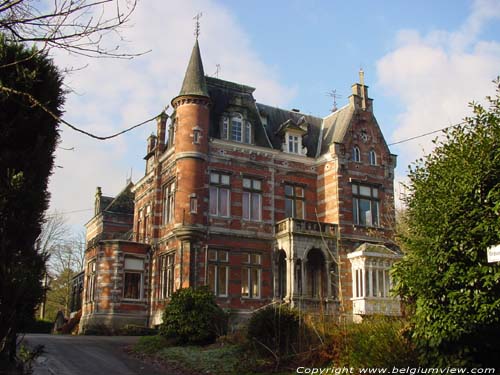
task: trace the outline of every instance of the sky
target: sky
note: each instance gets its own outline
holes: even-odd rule
[[[451,0],[414,2],[394,0],[375,1],[299,0],[277,1],[187,0],[150,1],[140,0],[127,29],[122,30],[120,41],[111,33],[104,41],[113,47],[119,41],[121,52],[146,53],[131,60],[103,59],[85,59],[54,50],[52,57],[60,68],[76,68],[64,79],[68,91],[63,119],[85,130],[101,136],[112,134],[156,115],[178,94],[194,42],[194,16],[201,11],[199,43],[206,75],[214,75],[219,64],[219,78],[255,87],[254,96],[258,102],[287,109],[298,108],[304,113],[323,117],[329,114],[334,102],[328,93],[336,89],[338,107],[347,104],[352,84],[359,81],[359,70],[363,68],[370,97],[374,99],[374,114],[389,144],[458,123],[471,112],[468,103],[472,101],[483,103],[486,96],[494,93],[493,79],[500,75],[500,0]],[[91,218],[96,187],[101,186],[104,195],[115,196],[125,185],[128,177],[137,182],[145,173],[146,138],[155,130],[156,124],[152,122],[113,140],[99,141],[62,126],[60,147],[56,153],[56,168],[50,181],[51,203],[50,210],[62,213],[75,232],[84,230],[83,225]],[[391,152],[398,155],[397,182],[404,181],[410,163],[432,150],[433,135],[391,146]]]

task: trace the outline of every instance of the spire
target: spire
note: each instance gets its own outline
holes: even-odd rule
[[[189,63],[186,72],[181,90],[179,96],[189,95],[193,95],[209,97],[208,93],[201,57],[198,41],[197,39],[194,45]]]

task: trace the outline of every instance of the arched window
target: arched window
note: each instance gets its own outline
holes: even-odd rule
[[[239,113],[230,113],[232,114],[227,114],[221,117],[220,124],[220,135],[221,139],[250,144],[252,144],[252,125],[249,121],[245,121],[243,115]]]
[[[242,142],[243,134],[243,119],[242,115],[237,113],[238,114],[234,114],[231,118],[231,140],[238,142]]]
[[[371,149],[369,153],[369,159],[370,165],[377,165],[377,156],[375,152],[375,150]]]
[[[361,157],[360,150],[358,146],[354,146],[352,152],[352,160],[356,162],[360,162],[361,161]]]

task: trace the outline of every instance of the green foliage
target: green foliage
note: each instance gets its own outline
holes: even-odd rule
[[[33,319],[32,321],[28,322],[25,326],[23,330],[23,333],[41,333],[50,334],[52,331],[54,324],[52,321],[46,320],[38,320]]]
[[[223,310],[217,305],[213,293],[207,288],[200,288],[196,289],[188,288],[177,290],[173,295],[163,314],[163,322],[160,327],[160,334],[181,344],[204,344],[212,342],[220,335],[224,333],[227,327],[227,317]]]
[[[270,305],[253,313],[248,325],[248,339],[257,344],[256,346],[262,353],[271,352],[278,357],[290,354],[294,352],[294,347],[297,348],[300,335],[300,330],[302,321],[297,311],[284,304],[278,305]]]
[[[165,348],[170,346],[170,342],[164,336],[158,335],[153,336],[146,336],[140,337],[138,342],[133,346],[133,351],[139,354],[143,353],[148,355],[156,353]]]
[[[8,43],[0,34],[0,344],[8,336],[13,345],[0,348],[8,351],[11,359],[15,353],[15,329],[21,327],[24,321],[32,317],[36,306],[41,300],[43,293],[41,281],[45,266],[45,256],[38,251],[35,244],[42,225],[43,215],[48,206],[49,194],[47,189],[48,179],[53,168],[54,152],[58,139],[58,121],[46,111],[34,104],[32,98],[41,103],[56,116],[61,115],[64,99],[61,75],[46,54],[17,44]],[[26,94],[21,95],[5,91],[9,89]]]
[[[413,339],[421,351],[424,364],[466,366],[487,366],[496,364],[500,355],[500,265],[487,263],[486,248],[500,243],[500,92],[497,87],[496,97],[488,97],[489,108],[473,103],[474,117],[467,118],[463,125],[453,128],[446,133],[444,142],[437,142],[434,152],[413,164],[410,173],[410,194],[407,200],[406,229],[400,236],[400,241],[406,256],[395,268],[393,275],[396,281],[396,290],[403,298],[412,311]]]
[[[138,325],[130,324],[129,324],[117,330],[117,334],[119,335],[130,336],[151,336],[156,335],[158,334],[158,330],[156,329]]]
[[[329,334],[329,344],[333,349],[334,355],[333,355],[335,366],[340,367],[344,366],[358,368],[370,367],[377,368],[391,368],[396,367],[400,368],[410,366],[418,366],[417,353],[414,347],[408,339],[406,327],[404,321],[380,317],[373,317],[375,318],[365,320],[358,324],[352,323],[342,326],[335,327]]]

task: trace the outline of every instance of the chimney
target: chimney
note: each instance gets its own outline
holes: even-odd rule
[[[360,69],[359,74],[360,83],[356,83],[352,85],[352,94],[349,98],[351,105],[353,105],[356,110],[360,110],[365,111],[372,112],[372,105],[373,99],[368,97],[368,87],[364,83],[364,73],[362,69]]]
[[[166,131],[166,124],[168,117],[164,110],[157,118],[157,139],[158,147],[161,148],[165,145]]]
[[[98,186],[96,189],[95,200],[95,206],[94,215],[96,215],[100,213],[101,209],[101,202],[102,192],[101,187]]]
[[[154,149],[156,145],[156,141],[157,139],[156,135],[152,134],[148,137],[147,142],[147,154],[150,154]]]

